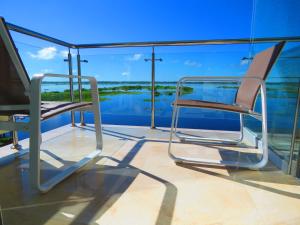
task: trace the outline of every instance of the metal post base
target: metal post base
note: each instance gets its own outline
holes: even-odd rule
[[[11,147],[12,150],[17,150],[18,151],[22,149],[22,145],[18,144],[13,144]]]
[[[4,157],[1,157],[0,160],[0,165],[3,165],[16,159],[20,158],[29,152],[29,150],[27,149],[23,149],[17,152]]]

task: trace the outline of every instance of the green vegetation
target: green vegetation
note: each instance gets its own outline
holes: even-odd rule
[[[267,91],[271,91],[289,93],[298,93],[298,89],[292,86],[286,86],[272,87],[268,87],[267,85]],[[231,89],[236,89],[240,87],[236,85],[226,85],[228,86],[224,85],[225,86],[221,85],[223,86],[219,86],[216,88]]]
[[[221,85],[223,86],[219,86],[216,88],[230,89],[236,89],[240,86],[236,85]]]
[[[123,85],[121,86],[107,87],[103,88],[99,88],[99,92],[106,91],[123,91],[140,90],[146,90],[151,91],[152,89],[152,87],[147,85]],[[171,90],[176,91],[176,86],[172,86],[168,85],[165,86],[161,85],[156,85],[155,88],[156,91],[162,90],[160,91]],[[193,88],[189,87],[184,87],[181,89],[185,92],[193,93]]]
[[[293,94],[297,94],[298,92],[298,87],[292,86],[281,86],[277,88],[275,87],[267,87],[267,91],[271,91],[283,93]]]
[[[142,100],[145,102],[151,102],[151,98],[147,98],[147,99]],[[160,100],[159,99],[155,99],[155,102],[159,102]]]
[[[267,97],[277,99],[295,99],[297,96],[298,92],[298,88],[297,84],[293,83],[277,84],[267,83],[267,88],[266,86],[267,93]],[[230,89],[234,89],[236,90],[240,87],[236,85],[222,85],[217,87],[217,88]]]
[[[65,90],[64,92],[59,92],[55,91],[51,92],[43,92],[41,95],[42,102],[43,101],[70,101],[70,97],[69,90]],[[102,91],[104,92],[99,92],[100,101],[101,101],[109,100],[110,99],[104,96],[110,96],[124,94],[139,94],[142,92],[138,92],[120,91]],[[82,95],[83,101],[91,101],[91,94],[89,90],[83,89],[82,91]],[[77,90],[75,91],[74,92],[74,97],[75,101],[78,100],[79,100],[79,91]]]
[[[100,100],[101,101],[109,100],[108,96],[120,95],[127,94],[140,94],[144,92],[141,92],[145,90],[147,91],[151,91],[151,86],[143,85],[125,85],[121,86],[114,86],[110,87],[98,88]],[[69,90],[65,90],[62,92],[55,91],[49,92],[43,92],[41,96],[42,100],[45,101],[70,101]],[[172,96],[176,91],[176,86],[170,86],[156,85],[155,88],[155,96],[157,97],[161,95],[163,95]],[[91,101],[91,97],[90,90],[84,89],[82,89],[82,93],[83,101]],[[193,93],[193,88],[189,87],[182,87],[181,90],[181,95]],[[79,99],[79,92],[80,91],[76,90],[74,91],[74,95],[75,101]]]
[[[12,138],[10,137],[0,137],[0,146],[2,146],[12,143]]]

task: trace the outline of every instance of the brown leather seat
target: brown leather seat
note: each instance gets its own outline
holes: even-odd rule
[[[204,108],[215,109],[229,111],[234,112],[245,113],[249,113],[249,111],[237,105],[231,105],[220,103],[203,101],[199,100],[176,100],[178,101],[174,101],[173,104],[177,103],[177,106],[182,107],[189,107]]]
[[[240,81],[241,83],[237,91],[233,104],[229,104],[216,102],[211,102],[199,100],[193,100],[196,98],[194,94],[192,99],[180,99],[180,87],[183,87],[183,84],[189,81],[196,82],[202,82],[211,80],[215,82],[223,82],[223,77],[184,77],[177,83],[176,98],[173,104],[173,108],[171,128],[168,151],[168,155],[176,162],[185,163],[190,163],[194,165],[217,165],[250,168],[255,169],[264,167],[268,161],[268,144],[267,140],[268,136],[267,127],[267,118],[266,95],[265,81],[284,46],[285,42],[280,42],[274,46],[263,51],[255,55],[249,68],[246,75],[232,80]],[[209,159],[200,157],[196,155],[179,153],[179,150],[174,154],[171,147],[173,140],[173,133],[182,141],[194,143],[200,142],[205,143],[222,143],[222,145],[226,144],[238,144],[244,141],[244,137],[243,114],[250,115],[261,121],[262,126],[261,131],[261,147],[262,151],[258,160],[252,160],[249,156],[249,161],[240,160],[240,153],[244,154],[246,152],[238,151],[238,157],[233,160],[224,158],[218,159]],[[206,108],[210,109],[228,111],[238,113],[240,114],[240,137],[237,139],[221,139],[217,137],[213,138],[190,135],[185,132],[183,133],[177,131],[179,117],[180,107]],[[255,101],[260,90],[261,92],[261,113],[254,112]],[[231,78],[228,78],[228,82],[232,82]]]
[[[89,102],[41,102],[41,82],[44,77],[57,77],[73,79],[76,76],[71,76],[59,74],[45,74],[42,76],[36,76],[30,80],[9,31],[4,18],[0,17],[0,115],[12,116],[13,115],[19,115],[31,117],[29,121],[16,121],[13,117],[7,121],[0,121],[0,127],[4,130],[11,130],[16,131],[21,130],[29,133],[29,157],[28,161],[29,165],[29,181],[32,188],[44,193],[48,191],[65,179],[80,169],[96,157],[100,156],[103,146],[103,141],[100,114],[97,81],[92,77],[84,77],[89,80],[91,90],[93,103]],[[76,109],[89,110],[93,113],[94,117],[96,144],[94,151],[85,156],[75,163],[69,165],[54,176],[41,182],[40,176],[41,166],[40,168],[42,136],[41,121],[62,113]],[[24,149],[15,154],[10,154],[7,159],[13,159],[22,156],[28,151]],[[20,147],[17,143],[17,133],[14,133],[14,148],[19,149]],[[76,147],[74,144],[69,147]],[[71,123],[76,123],[73,119]]]
[[[0,105],[29,105],[30,101],[28,95],[25,95],[25,87],[29,87],[30,83],[30,80],[25,68],[8,31],[3,18],[0,18],[0,22],[2,22],[2,25],[6,31],[7,38],[5,42],[2,36],[0,38],[0,99]],[[64,112],[84,107],[90,106],[93,104],[89,102],[76,103],[68,102],[41,102],[41,119],[44,120],[61,113]],[[29,110],[8,110],[10,111],[1,110],[0,115],[5,115],[9,116],[18,114],[19,115],[29,115]],[[8,47],[11,51],[9,52]]]
[[[61,113],[80,108],[91,106],[93,104],[90,102],[74,102],[76,103],[68,102],[42,102],[41,109],[41,119],[47,119]]]
[[[285,44],[285,42],[283,41],[259,53],[254,57],[252,62],[246,74],[242,80],[240,87],[239,87],[236,95],[235,100],[233,105],[224,104],[222,103],[210,102],[198,100],[183,100],[177,99],[175,101],[179,107],[188,107],[207,108],[242,113],[249,113],[254,110],[254,105],[257,95],[259,91],[261,81],[265,81],[269,73],[276,61],[281,51]]]
[[[59,114],[65,112],[76,109],[88,107],[92,105],[92,103],[90,102],[80,102],[82,103],[77,102],[71,103],[73,102],[42,102],[41,107],[41,119],[44,120]],[[11,111],[0,111],[0,115],[10,116],[12,115],[25,116],[29,116],[29,110],[13,110],[15,111],[9,110]]]

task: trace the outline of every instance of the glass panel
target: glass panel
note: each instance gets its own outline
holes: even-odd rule
[[[156,48],[157,57],[164,60],[156,63],[156,81],[158,85],[162,85],[166,84],[175,88],[177,81],[184,76],[240,76],[244,74],[247,68],[247,63],[241,59],[248,56],[249,45],[231,45],[217,46],[212,45],[208,46],[175,47],[171,48]],[[178,127],[187,128],[192,128],[216,130],[227,130],[236,131],[240,129],[239,115],[235,113],[231,113],[223,111],[205,109],[183,108],[180,112]],[[230,82],[226,83],[222,82],[218,83],[211,83],[206,81],[204,82],[188,83],[184,85],[186,89],[181,97],[183,99],[190,99],[217,102],[231,104],[234,102],[238,84]],[[156,125],[159,126],[169,127],[171,123],[172,109],[171,105],[175,98],[175,90],[162,92],[161,95],[156,96]]]
[[[282,160],[282,165],[280,165],[286,172],[288,169],[288,163],[289,163],[293,129],[298,92],[300,73],[300,47],[299,42],[294,42],[286,45],[278,61],[267,79],[268,128],[269,138],[269,146]],[[300,7],[300,1],[270,0],[264,1],[254,1],[254,7],[255,11],[254,20],[252,26],[252,37],[287,37],[300,36],[300,29],[299,31],[300,20],[298,14]],[[246,118],[245,125],[260,136],[261,128],[260,123],[251,118]],[[252,52],[253,55],[275,43],[271,44],[259,44],[253,45]],[[258,98],[256,109],[260,111],[260,102]]]
[[[300,177],[300,86],[299,84],[298,95],[298,99],[297,120],[296,120],[294,125],[296,126],[295,128],[294,137],[294,141],[292,142],[292,146],[291,148],[293,152],[293,155],[291,165],[291,174],[297,176],[299,179]]]
[[[148,100],[151,98],[151,63],[143,60],[147,58],[151,58],[151,49],[136,48],[138,49],[126,49],[104,50],[99,49],[95,50],[81,50],[81,57],[83,59],[88,60],[88,64],[82,64],[82,74],[95,76],[98,81],[98,85],[101,103],[102,123],[107,124],[131,125],[150,126],[151,116],[151,101]],[[89,123],[93,122],[92,114],[86,113],[86,121]]]
[[[101,99],[101,108],[103,123],[112,124],[138,125],[143,126],[150,126],[151,118],[151,61],[145,61],[145,59],[151,59],[151,48],[144,48],[140,49],[96,50],[81,50],[81,58],[88,60],[88,64],[82,64],[82,74],[94,75],[98,80]],[[245,45],[231,46],[226,46],[179,47],[167,48],[156,48],[156,59],[161,59],[164,61],[155,61],[156,80],[155,103],[155,115],[156,126],[162,126],[169,127],[171,122],[172,109],[171,104],[174,99],[175,95],[176,82],[184,75],[197,76],[239,76],[245,72],[247,66],[242,59],[248,54],[249,46]],[[219,111],[205,110],[182,110],[182,120],[179,125],[180,127],[225,130],[239,130],[239,119],[238,115]],[[186,90],[183,97],[202,100],[230,103],[234,101],[237,85],[232,83],[227,84],[221,83],[206,84],[201,83],[197,84],[187,84]],[[87,122],[92,122],[92,116],[88,114],[86,115]]]
[[[63,60],[67,58],[68,49],[51,43],[33,38],[13,32],[11,32],[18,51],[30,78],[34,75],[38,74],[49,73],[68,74],[68,63]],[[54,99],[50,92],[63,91],[69,88],[69,83],[68,79],[45,78],[42,83],[42,100],[53,101]],[[66,112],[55,117],[42,122],[41,126],[42,132],[48,131],[56,128],[70,123],[70,112]],[[18,132],[19,139],[23,139],[28,137],[28,132]],[[68,93],[62,98],[56,98],[56,95],[54,100],[69,101],[69,95]],[[28,118],[24,117],[19,117],[19,119],[24,121],[28,121]],[[74,53],[73,55],[73,63],[76,59]]]

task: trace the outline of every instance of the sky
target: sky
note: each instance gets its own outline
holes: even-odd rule
[[[239,38],[249,38],[253,36],[284,36],[294,34],[299,27],[299,20],[298,13],[300,9],[300,1],[294,0],[210,0],[188,0],[184,1],[174,0],[122,0],[80,1],[76,0],[62,1],[55,0],[49,1],[23,1],[1,0],[0,15],[4,17],[6,21],[72,43],[100,43],[144,41],[189,40]],[[249,54],[250,45],[227,46],[166,47],[156,47],[157,56],[164,60],[156,63],[156,79],[163,81],[176,81],[183,75],[240,75],[247,69],[247,64],[240,59]],[[124,49],[107,49],[85,50],[81,51],[82,59],[88,59],[88,64],[82,64],[82,73],[86,75],[94,75],[99,80],[117,80],[121,81],[150,80],[151,74],[151,64],[143,60],[151,56],[151,48],[128,48]],[[38,40],[13,33],[13,37],[30,76],[39,73],[68,73],[67,64],[64,60],[67,52],[66,48],[47,42]],[[77,73],[76,63],[74,62],[73,71]],[[291,25],[287,27],[285,23],[292,21]],[[277,18],[273,16],[276,11]],[[73,51],[74,57],[77,51]]]

